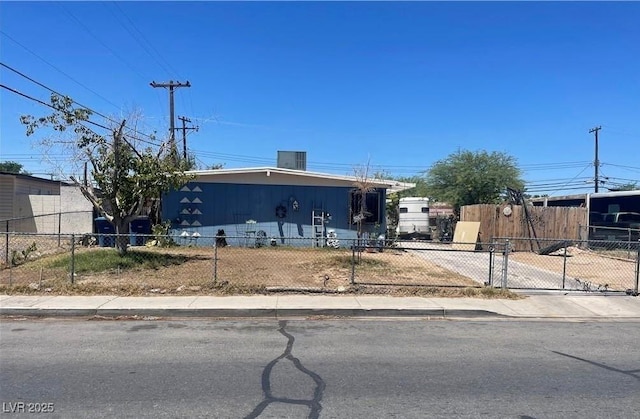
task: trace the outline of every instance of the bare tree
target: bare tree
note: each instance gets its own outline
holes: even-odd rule
[[[363,233],[363,225],[365,221],[372,213],[367,208],[366,198],[368,193],[376,190],[375,185],[373,182],[374,177],[371,175],[370,164],[370,159],[368,159],[366,165],[362,165],[354,167],[354,176],[356,179],[354,182],[354,193],[356,197],[357,208],[355,212],[352,211],[352,222],[355,222],[357,226],[357,233],[358,239],[362,239]]]
[[[33,135],[37,129],[50,128],[57,134],[46,139],[43,144],[53,149],[58,148],[78,160],[90,163],[93,182],[82,182],[74,176],[70,177],[98,212],[110,222],[119,236],[116,242],[116,248],[121,256],[127,251],[129,223],[149,209],[152,205],[163,193],[180,186],[189,180],[179,162],[177,167],[172,157],[163,146],[140,138],[137,122],[139,118],[133,118],[131,123],[127,124],[127,120],[122,119],[107,128],[109,135],[100,135],[88,127],[92,113],[89,109],[74,107],[75,103],[71,98],[52,94],[51,101],[52,114],[37,118],[29,115],[21,117],[21,121],[27,128],[27,135]]]

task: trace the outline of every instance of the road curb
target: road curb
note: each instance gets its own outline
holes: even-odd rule
[[[510,316],[494,312],[488,310],[474,309],[444,309],[444,317],[472,317],[476,318],[481,317],[492,317],[509,318],[514,316]]]
[[[301,317],[326,316],[331,317],[418,317],[441,318],[454,317],[458,318],[499,317],[508,317],[501,314],[485,310],[469,309],[449,310],[441,308],[435,309],[370,309],[362,308],[356,309],[326,308],[242,309],[225,309],[213,308],[191,309],[170,308],[166,309],[153,308],[129,309],[78,309],[36,308],[0,308],[0,316],[49,317],[88,317],[93,316],[112,317],[127,316],[150,317],[191,317],[264,318]]]
[[[96,315],[97,309],[50,309],[28,308],[2,308],[0,311],[0,316],[14,316],[37,317],[83,317]]]

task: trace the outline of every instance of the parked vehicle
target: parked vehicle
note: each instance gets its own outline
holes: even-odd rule
[[[614,212],[601,214],[601,218],[597,217],[591,217],[590,223],[589,240],[595,240],[622,241],[637,241],[640,237],[640,213],[634,212]]]
[[[431,229],[429,217],[429,199],[424,197],[407,197],[400,198],[398,206],[399,218],[397,230],[397,236],[401,239],[431,239]]]

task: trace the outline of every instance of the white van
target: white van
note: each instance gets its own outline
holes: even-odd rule
[[[412,238],[423,239],[431,239],[431,230],[429,222],[429,200],[425,197],[407,197],[400,198],[398,208],[399,214],[399,219],[397,229],[397,234],[400,239]]]

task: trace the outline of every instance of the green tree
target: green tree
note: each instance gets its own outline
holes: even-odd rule
[[[517,166],[515,158],[505,153],[480,151],[474,152],[464,150],[454,153],[443,160],[438,161],[427,171],[426,182],[428,196],[438,201],[450,203],[454,207],[454,211],[458,214],[460,207],[465,205],[499,203],[504,196],[507,187],[522,190],[524,186],[520,170]]]
[[[395,179],[399,181],[407,183],[414,183],[416,186],[413,188],[402,191],[398,193],[399,198],[408,197],[428,197],[429,193],[427,185],[425,176],[414,176],[410,177],[399,177]]]
[[[21,174],[30,175],[30,173],[24,170],[23,165],[17,162],[11,161],[3,161],[5,162],[0,162],[0,172],[4,172],[17,174]]]
[[[27,136],[33,135],[37,129],[48,127],[59,133],[72,130],[76,137],[75,146],[82,151],[91,166],[91,173],[96,186],[81,183],[71,176],[71,180],[81,189],[84,196],[93,204],[94,208],[114,226],[116,233],[122,235],[116,241],[116,247],[120,255],[125,255],[127,248],[128,239],[125,235],[129,233],[129,223],[150,208],[152,202],[168,191],[180,187],[190,179],[184,173],[184,162],[178,162],[176,167],[173,153],[164,151],[166,147],[160,147],[155,151],[149,147],[142,149],[133,145],[125,134],[126,120],[121,121],[105,136],[97,134],[87,126],[92,113],[89,109],[75,108],[72,98],[51,94],[51,107],[55,110],[49,115],[37,118],[29,115],[21,117],[21,121],[27,128]]]

